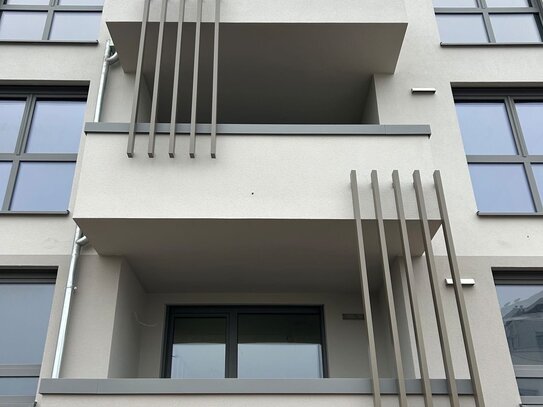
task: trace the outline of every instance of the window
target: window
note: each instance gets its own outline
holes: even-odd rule
[[[442,44],[472,44],[503,43],[510,44],[541,43],[543,30],[539,0],[434,0],[434,7]]]
[[[83,126],[86,103],[85,89],[60,90],[43,89],[31,93],[11,92],[0,93],[0,194],[1,212],[6,213],[48,212],[55,213],[67,213],[78,150]]]
[[[543,403],[543,273],[539,272],[507,271],[494,272],[496,288],[507,341],[510,351],[513,364],[515,368],[520,395],[523,397],[523,403],[530,400],[524,397],[542,397],[538,400]]]
[[[164,376],[174,378],[319,378],[326,377],[325,349],[321,308],[317,307],[170,307],[168,315]]]
[[[0,40],[17,41],[63,41],[86,42],[96,42],[98,38],[102,9],[104,0],[0,0]]]
[[[481,92],[466,90],[459,90],[455,92],[456,98],[456,109],[479,214],[543,214],[543,96],[529,90],[498,94],[492,91]]]
[[[36,394],[52,302],[55,280],[55,273],[46,271],[22,271],[0,270],[0,399],[0,403],[33,403]]]

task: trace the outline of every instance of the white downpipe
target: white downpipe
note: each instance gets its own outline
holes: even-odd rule
[[[70,264],[66,286],[56,349],[52,372],[52,379],[59,379],[61,369],[71,305],[72,300],[72,296],[77,287],[74,284],[81,248],[88,243],[88,238],[83,235],[80,228],[76,227],[71,256]],[[109,40],[106,41],[104,59],[101,74],[98,94],[94,117],[94,121],[97,123],[100,119],[105,88],[110,65],[118,61],[118,57],[117,53],[111,54],[113,48]]]

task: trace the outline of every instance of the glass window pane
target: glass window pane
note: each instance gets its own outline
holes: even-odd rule
[[[527,0],[486,0],[487,7],[530,7],[531,5],[529,1]]]
[[[495,37],[497,42],[510,42],[514,43],[521,42],[541,42],[541,35],[536,20],[536,16],[533,14],[491,14],[490,18]]]
[[[543,155],[543,102],[521,102],[516,104],[516,108],[517,112],[528,151],[531,154]]]
[[[469,155],[517,155],[517,150],[515,144],[511,127],[504,102],[499,103],[456,103],[456,109],[466,154]]]
[[[52,26],[49,39],[54,40],[96,41],[98,38],[101,16],[101,12],[55,12],[53,19]]]
[[[35,396],[37,392],[38,378],[30,377],[0,377],[0,396]]]
[[[90,6],[103,6],[104,2],[104,0],[60,0],[58,5],[71,5]]]
[[[84,117],[86,102],[82,101],[37,101],[33,116],[28,140],[26,148],[26,152],[31,153],[77,153],[83,128]]]
[[[238,316],[238,378],[323,378],[323,363],[321,340],[320,315],[273,314],[247,314]]]
[[[511,212],[515,213],[534,212],[534,206],[524,169],[523,164],[470,164],[469,167],[473,187],[477,204],[478,210],[482,212]]]
[[[41,364],[42,360],[51,307],[54,288],[54,284],[0,284],[0,364]]]
[[[0,153],[13,153],[15,149],[25,107],[25,101],[13,100],[0,100]]]
[[[5,4],[12,5],[49,5],[49,0],[7,0]]]
[[[226,317],[184,317],[175,319],[171,369],[171,378],[225,378],[226,350]]]
[[[517,378],[517,383],[519,390],[520,396],[543,396],[543,378]]]
[[[1,207],[4,199],[7,186],[11,170],[11,162],[0,162],[0,209]]]
[[[539,193],[540,197],[543,202],[543,164],[533,164],[532,167],[536,180]]]
[[[444,43],[487,43],[488,39],[482,15],[476,14],[438,14],[436,17],[440,34],[441,40]]]
[[[13,11],[2,11],[0,18],[0,39],[7,40],[41,40],[43,35],[47,14],[47,12],[14,11]]]
[[[497,285],[496,287],[503,321],[507,339],[512,359],[514,365],[543,365],[543,285]]]
[[[14,211],[64,211],[68,209],[69,202],[75,166],[75,163],[53,162],[23,162],[20,165],[10,209]]]
[[[433,3],[434,7],[440,8],[451,7],[459,7],[463,8],[468,7],[470,8],[477,7],[477,3],[476,0],[434,0]]]

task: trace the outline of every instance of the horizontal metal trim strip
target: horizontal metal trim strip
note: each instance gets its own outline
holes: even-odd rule
[[[539,42],[505,43],[445,43],[441,42],[440,45],[443,47],[480,47],[480,46],[484,47],[488,46],[509,47],[516,47],[527,46],[534,47],[532,46],[538,47],[543,46],[543,42]]]
[[[520,213],[496,212],[477,212],[477,215],[483,217],[538,217],[543,216],[543,212]]]
[[[47,5],[35,5],[13,4],[0,4],[0,11],[41,11],[46,12],[50,9],[53,9],[55,11],[63,11],[86,12],[103,12],[103,6],[83,5],[57,5],[53,6]]]
[[[4,365],[0,364],[0,378],[3,377],[39,377],[40,373],[41,365]],[[3,282],[2,276],[0,273],[0,282]]]
[[[67,211],[0,211],[0,216],[6,215],[15,216],[27,215],[38,216],[64,216],[69,215],[70,211],[66,210]]]
[[[12,44],[19,45],[23,44],[34,45],[40,45],[44,44],[53,45],[98,45],[98,40],[84,41],[80,40],[26,40],[20,39],[22,40],[0,40],[0,45],[7,45]]]
[[[522,406],[542,406],[543,404],[543,396],[521,396],[521,400]]]
[[[38,392],[42,394],[98,394],[102,395],[155,394],[365,394],[372,395],[371,379],[47,379],[43,378]],[[440,396],[448,394],[446,380],[442,379],[431,379],[432,393]],[[396,379],[380,379],[382,394],[397,394],[397,386]],[[419,379],[409,379],[405,381],[408,394],[415,395],[421,394],[421,383]],[[471,380],[461,379],[457,381],[460,395],[472,395]]]
[[[543,378],[543,366],[529,365],[515,365],[514,367],[516,378]]]
[[[431,129],[429,125],[338,125],[305,124],[301,125],[279,124],[217,124],[217,134],[230,135],[308,135],[312,136],[321,135],[383,135],[406,136],[431,136]],[[120,134],[128,133],[129,123],[102,123],[88,122],[85,126],[85,133]],[[176,127],[176,133],[180,135],[190,135],[190,123],[178,123]],[[170,130],[169,123],[157,123],[156,128],[156,134],[168,135]],[[211,124],[197,124],[197,134],[211,134]],[[138,123],[136,127],[136,133],[149,133],[149,123]]]
[[[495,163],[499,164],[516,163],[543,163],[543,156],[539,155],[532,155],[526,156],[516,155],[468,155],[467,158],[468,163],[474,163],[472,164],[481,163]]]

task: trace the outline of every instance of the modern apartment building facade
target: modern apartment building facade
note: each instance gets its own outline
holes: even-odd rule
[[[0,406],[191,406],[473,406],[502,407],[543,405],[543,317],[539,306],[543,293],[543,7],[538,0],[115,0],[2,0],[0,11]]]

